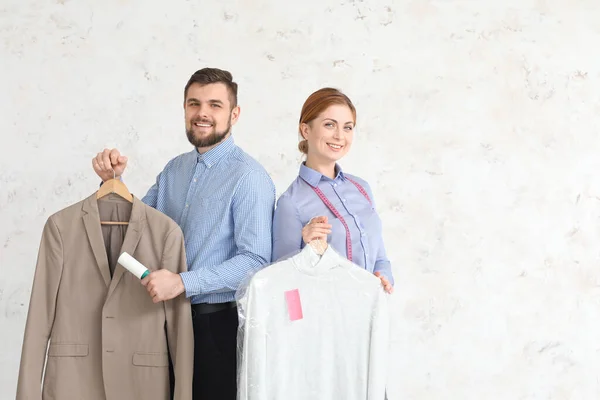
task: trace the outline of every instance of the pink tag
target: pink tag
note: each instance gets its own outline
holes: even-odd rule
[[[286,301],[287,303],[289,316],[291,321],[299,320],[303,318],[302,308],[298,289],[293,289],[295,290],[286,291],[285,294]]]

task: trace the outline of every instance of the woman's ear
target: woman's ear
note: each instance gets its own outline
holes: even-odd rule
[[[310,129],[309,125],[306,123],[301,123],[300,128],[300,133],[303,139],[306,140],[307,140],[309,131]]]

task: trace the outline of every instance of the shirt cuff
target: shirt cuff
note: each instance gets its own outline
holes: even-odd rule
[[[388,279],[388,280],[393,287],[394,285],[394,279],[392,275],[391,266],[390,262],[388,261],[380,261],[375,264],[373,272],[380,272],[382,276],[383,276]]]
[[[195,271],[188,271],[184,272],[179,273],[185,289],[185,294],[186,298],[201,294],[201,290],[200,283],[199,279],[195,275]]]

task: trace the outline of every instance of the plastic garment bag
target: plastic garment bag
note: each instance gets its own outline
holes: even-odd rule
[[[260,270],[247,280],[236,293],[240,323],[238,338],[238,400],[305,400],[309,399],[328,400],[383,400],[385,395],[389,333],[388,295],[384,291],[378,278],[341,256],[330,245],[321,256],[310,246],[306,246],[299,253]]]

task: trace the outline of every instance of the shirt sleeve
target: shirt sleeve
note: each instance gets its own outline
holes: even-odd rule
[[[153,185],[148,191],[145,196],[141,199],[143,203],[153,208],[157,208],[158,193],[159,185],[161,177],[164,171],[163,169],[163,172],[159,173],[159,174],[156,179],[156,181]]]
[[[302,249],[302,245],[303,241],[302,236],[302,223],[300,219],[298,211],[290,196],[284,194],[278,200],[274,215],[273,224],[273,252],[272,261],[274,262],[286,257],[292,256]]]
[[[272,224],[275,201],[275,188],[271,178],[263,171],[252,171],[243,178],[237,188],[233,198],[231,211],[233,215],[234,227],[234,239],[237,250],[235,256],[218,265],[200,266],[201,260],[196,260],[190,271],[181,273],[187,297],[204,294],[228,292],[237,290],[241,282],[247,278],[251,271],[255,271],[270,262],[272,253]]]
[[[378,239],[378,243],[377,247],[378,251],[374,267],[374,272],[379,272],[385,277],[386,277],[391,284],[394,285],[394,280],[392,272],[391,264],[388,258],[386,253],[385,246],[383,238],[383,232],[380,230],[377,234]],[[368,183],[364,182],[364,187],[368,194],[371,201],[374,213],[377,213],[373,194],[371,189]]]
[[[141,198],[142,202],[151,207],[156,209],[158,205],[159,190],[162,185],[166,185],[165,182],[168,176],[168,171],[172,171],[172,165],[179,157],[175,157],[168,162],[160,173],[157,175],[155,183],[153,185],[142,199]]]

